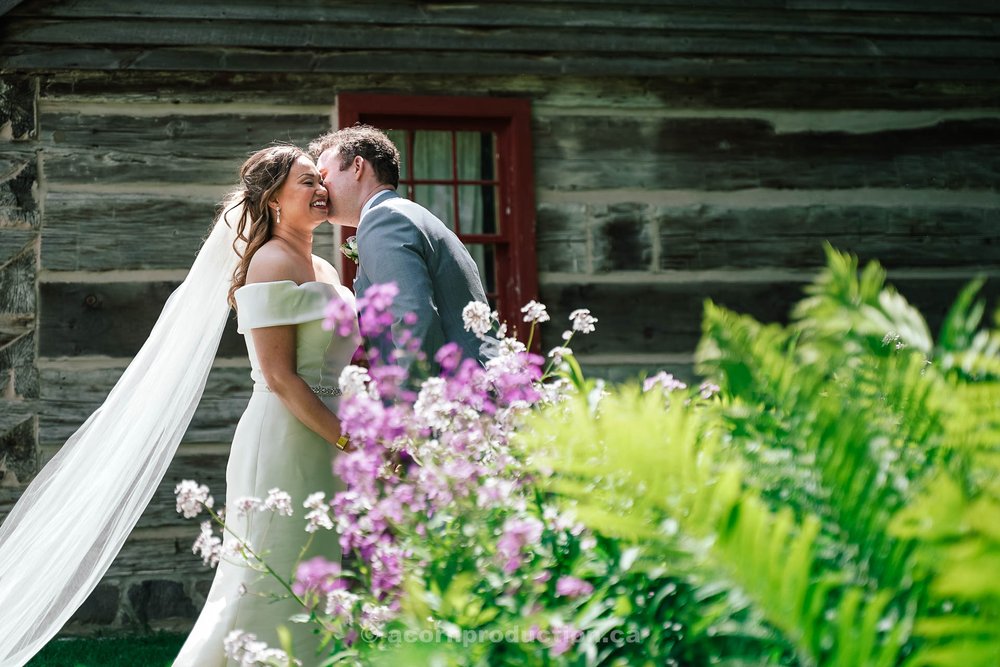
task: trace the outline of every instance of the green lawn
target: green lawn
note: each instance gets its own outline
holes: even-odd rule
[[[161,633],[152,635],[74,638],[64,638],[53,640],[34,658],[28,663],[28,667],[135,667],[140,665],[144,667],[168,667],[182,645],[186,635]]]

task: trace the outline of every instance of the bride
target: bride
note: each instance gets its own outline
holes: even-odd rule
[[[346,445],[335,412],[336,380],[357,346],[354,336],[341,337],[321,328],[325,307],[334,298],[353,306],[354,300],[329,262],[312,255],[312,232],[328,218],[329,197],[315,165],[302,150],[291,146],[273,146],[254,153],[240,168],[241,188],[229,198],[184,282],[169,299],[147,341],[104,402],[32,481],[0,529],[0,665],[21,667],[56,633],[101,580],[162,478],[203,392],[231,304],[237,310],[238,329],[245,337],[251,364],[252,396],[235,432],[227,469],[227,499],[264,498],[275,488],[288,492],[299,509],[307,493],[324,490],[330,497],[339,487],[331,468],[333,454]],[[299,610],[291,599],[274,603],[278,584],[234,558],[222,559],[203,609],[174,665],[205,667],[227,664],[222,641],[235,628],[252,633],[270,645],[278,645],[275,628]],[[224,552],[231,551],[237,537],[250,545],[277,572],[289,575],[308,539],[301,510],[291,517],[230,511]],[[335,560],[340,553],[334,532],[317,533],[309,549]],[[308,627],[300,624],[292,640],[298,658],[313,656]]]

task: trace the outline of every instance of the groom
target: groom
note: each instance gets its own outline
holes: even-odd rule
[[[464,328],[462,310],[471,301],[487,302],[477,266],[465,246],[443,222],[426,209],[396,193],[399,179],[399,150],[382,131],[366,125],[356,125],[320,136],[308,147],[316,161],[330,197],[330,222],[357,227],[358,265],[354,288],[359,297],[370,285],[394,282],[400,291],[392,306],[394,318],[392,333],[396,341],[404,327],[422,341],[421,348],[435,371],[434,355],[440,347],[449,342],[457,343],[464,356],[485,363],[489,356],[481,350],[482,341]],[[393,346],[392,341],[383,341],[379,346],[381,355],[389,355]],[[409,311],[416,315],[415,325],[409,326],[402,320]]]

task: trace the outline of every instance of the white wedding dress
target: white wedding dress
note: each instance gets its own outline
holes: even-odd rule
[[[255,389],[235,432],[226,474],[227,525],[279,573],[289,578],[308,538],[303,502],[310,493],[324,491],[328,501],[342,486],[332,473],[332,461],[337,449],[298,421],[266,386],[250,333],[251,328],[297,324],[297,372],[311,386],[336,387],[341,370],[351,361],[357,342],[321,328],[325,307],[332,298],[342,299],[354,307],[354,296],[346,287],[316,281],[296,285],[293,280],[249,284],[236,291],[239,332],[245,335]],[[234,629],[251,632],[271,647],[280,648],[276,627],[283,624],[293,634],[295,657],[307,666],[319,662],[315,654],[316,638],[311,625],[287,622],[290,616],[304,611],[274,579],[230,557],[221,561],[203,610],[174,663],[175,667],[210,667],[239,664],[225,657],[222,640]],[[295,515],[288,517],[258,511],[241,518],[233,505],[237,499],[251,496],[264,500],[274,487],[291,494]],[[335,531],[319,529],[305,558],[321,555],[335,562],[341,557]],[[334,410],[337,398],[321,396]],[[224,541],[231,544],[236,538],[227,533]],[[274,595],[287,598],[275,603]]]

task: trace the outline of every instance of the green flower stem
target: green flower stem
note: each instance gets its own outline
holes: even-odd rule
[[[220,525],[223,530],[227,532],[240,541],[246,551],[258,562],[263,565],[267,572],[282,585],[282,586],[301,606],[306,607],[306,603],[293,591],[290,584],[281,576],[249,546],[249,544],[227,526],[226,522],[211,508],[205,507],[206,510],[216,523]],[[310,543],[313,536],[310,536]]]

